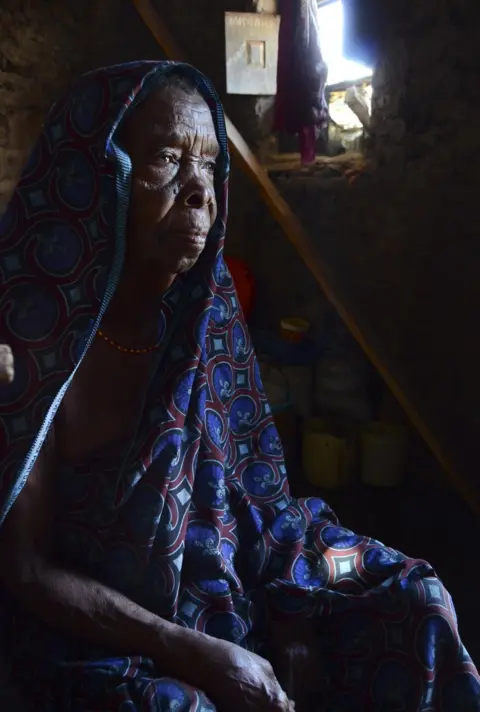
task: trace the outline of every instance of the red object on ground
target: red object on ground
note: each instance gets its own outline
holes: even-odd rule
[[[225,259],[228,268],[232,276],[243,312],[247,319],[252,311],[254,295],[254,281],[246,263],[238,259],[229,257]]]

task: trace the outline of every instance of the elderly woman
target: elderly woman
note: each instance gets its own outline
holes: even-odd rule
[[[15,379],[0,389],[0,594],[0,707],[7,712],[193,710],[285,712],[294,708],[270,665],[279,649],[268,645],[274,632],[279,646],[295,642],[306,623],[315,647],[315,694],[305,708],[332,712],[386,710],[480,710],[480,677],[460,641],[451,600],[430,566],[340,527],[333,513],[321,499],[293,500],[289,494],[281,448],[262,388],[258,367],[230,276],[223,260],[228,168],[227,142],[221,106],[209,81],[189,66],[143,62],[90,72],[52,109],[1,225],[1,342],[11,344],[16,357]],[[296,696],[287,676],[281,680],[291,697]]]

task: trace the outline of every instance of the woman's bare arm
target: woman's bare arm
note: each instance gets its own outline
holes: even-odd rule
[[[121,594],[91,579],[55,566],[50,556],[53,506],[53,480],[55,465],[53,439],[49,437],[25,485],[0,529],[0,579],[10,594],[35,616],[58,629],[100,646],[109,648],[118,654],[141,654],[150,656],[170,670],[176,663],[176,651],[193,632],[166,621],[137,605]]]
[[[276,679],[269,663],[232,643],[167,622],[140,607],[121,594],[95,581],[55,566],[50,555],[50,540],[52,528],[54,459],[51,444],[47,443],[25,485],[0,531],[0,578],[12,595],[32,613],[52,626],[99,646],[111,649],[114,654],[141,654],[151,656],[163,674],[168,674],[205,691],[219,708],[233,712],[254,710],[260,712],[288,712],[294,709]]]

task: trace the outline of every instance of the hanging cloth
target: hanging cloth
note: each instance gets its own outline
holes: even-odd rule
[[[315,159],[315,145],[321,131],[326,129],[328,121],[328,110],[324,93],[327,75],[327,68],[320,49],[316,0],[283,0],[280,4],[281,21],[279,39],[279,50],[277,76],[277,90],[274,119],[274,130],[298,136],[302,163],[312,163]]]

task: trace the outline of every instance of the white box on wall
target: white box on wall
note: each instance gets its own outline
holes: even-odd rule
[[[280,19],[278,15],[262,13],[242,13],[226,12],[225,18],[227,93],[248,95],[267,96],[276,94],[276,81],[278,57],[278,40]]]

